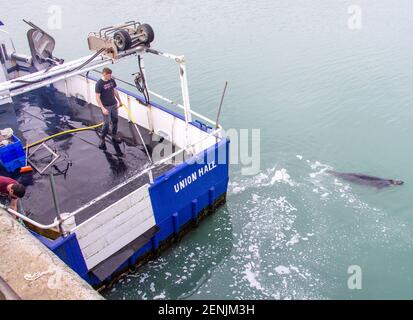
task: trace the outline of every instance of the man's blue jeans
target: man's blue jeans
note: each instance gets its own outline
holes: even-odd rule
[[[112,123],[112,136],[116,136],[118,128],[118,110],[117,105],[112,105],[114,106],[105,106],[105,109],[107,109],[109,113],[108,115],[103,115],[104,125],[103,124],[102,134],[101,138],[104,139],[108,133],[109,129],[110,123]]]

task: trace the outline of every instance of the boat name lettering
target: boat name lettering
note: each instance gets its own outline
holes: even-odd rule
[[[197,170],[183,179],[181,180],[176,184],[174,186],[175,193],[179,192],[194,182],[199,178],[206,174],[217,167],[217,166],[214,161],[210,163],[205,165],[201,167]]]

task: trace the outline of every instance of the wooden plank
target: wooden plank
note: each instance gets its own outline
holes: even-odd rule
[[[113,219],[116,215],[120,215],[124,211],[138,203],[145,200],[150,202],[148,189],[148,185],[146,185],[130,194],[111,205],[107,208],[90,219],[79,225],[76,231],[77,236],[80,238],[92,232],[97,226],[105,224]]]
[[[81,238],[78,238],[78,241],[82,250],[86,249],[87,247],[103,238],[108,234],[121,227],[125,224],[131,224],[133,220],[134,224],[138,224],[153,216],[153,212],[151,206],[143,206],[138,208],[137,207],[133,207],[124,212],[124,214],[118,216],[109,223],[104,224],[96,227],[96,229]]]
[[[105,219],[97,219],[88,221],[88,223],[83,225],[76,230],[76,232],[78,239],[82,239],[87,236],[94,232],[102,226],[110,224],[114,221],[118,222],[126,220],[132,217],[142,211],[146,208],[151,206],[150,201],[144,200],[133,205],[127,204],[127,205],[120,203],[115,207],[108,208],[101,212],[105,215]],[[129,209],[134,208],[133,211]]]
[[[113,242],[107,246],[102,250],[96,254],[87,259],[86,258],[86,263],[89,269],[89,270],[112,255],[125,246],[131,242],[155,225],[154,219],[148,219],[142,224],[138,228],[134,228],[127,233],[122,236],[116,241]]]
[[[142,220],[153,215],[152,209],[150,205],[141,202],[135,206],[130,208],[126,210],[122,213],[116,216],[110,221],[100,225],[96,225],[94,229],[90,232],[86,234],[83,234],[78,238],[79,242],[83,242],[85,247],[87,246],[89,241],[88,239],[95,234],[102,235],[111,232],[111,230],[115,229],[123,224],[128,222],[140,215]]]
[[[81,250],[85,258],[88,259],[99,252],[104,250],[113,243],[115,242],[125,234],[129,233],[131,231],[136,230],[134,231],[140,230],[140,226],[149,223],[148,220],[151,221],[151,226],[155,225],[154,219],[152,217],[142,220],[138,217],[132,221],[121,226],[112,232],[105,235],[91,244],[87,247]],[[119,247],[117,250],[121,249],[123,247]],[[137,236],[141,235],[138,232]],[[145,232],[146,230],[141,231]]]
[[[89,270],[118,251],[152,227],[156,225],[155,219],[149,195],[148,186],[147,184],[108,207],[91,219],[78,226],[75,232],[81,249]]]

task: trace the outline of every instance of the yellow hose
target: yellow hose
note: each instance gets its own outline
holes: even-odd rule
[[[124,104],[121,104],[121,107],[123,107],[127,110],[128,114],[128,116],[129,120],[136,124],[135,118],[134,118],[133,114],[132,114],[130,109]]]
[[[32,143],[27,146],[29,148],[33,147],[44,142],[62,135],[79,132],[88,130],[92,130],[100,127],[103,126],[103,123],[101,123],[92,126],[74,129],[69,130],[61,132],[58,133],[47,137]]]
[[[79,132],[88,130],[92,130],[100,127],[104,125],[102,123],[91,126],[75,129],[73,129],[61,132],[58,133],[34,142],[28,145],[27,148],[30,148],[49,140],[57,137],[62,135]],[[122,104],[121,106],[123,107],[127,110],[129,119],[134,123],[136,123],[136,122],[130,110],[126,105]]]

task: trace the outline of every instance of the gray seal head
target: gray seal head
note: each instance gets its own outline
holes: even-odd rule
[[[395,180],[391,179],[390,182],[394,185],[403,185],[404,183],[404,181],[400,180]]]

